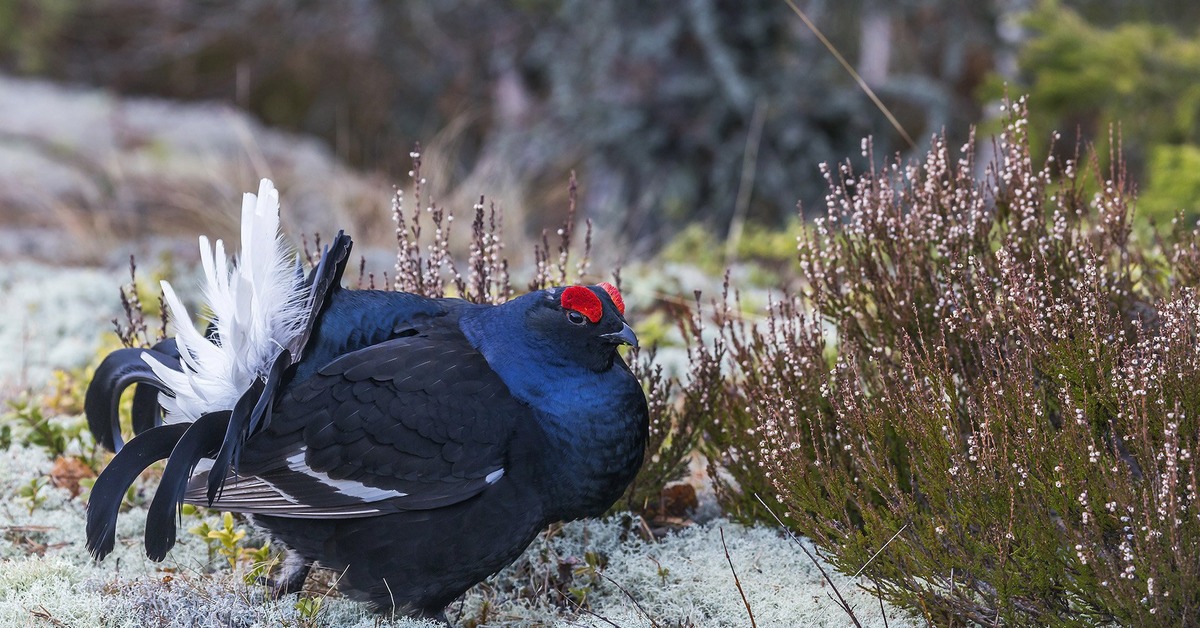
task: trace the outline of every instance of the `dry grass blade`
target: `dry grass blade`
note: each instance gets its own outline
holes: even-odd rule
[[[743,235],[747,213],[754,185],[760,143],[766,116],[767,104],[761,97],[756,103],[751,120],[743,153],[742,168],[735,203],[734,211],[726,241],[725,260],[726,265],[731,265],[736,262],[738,246]]]
[[[854,575],[854,577],[859,577],[875,558],[886,549],[888,545],[898,537],[908,526],[907,522],[878,550],[871,557]]]
[[[719,527],[719,531],[722,544],[726,558],[734,578],[735,584],[744,604],[749,617],[752,628],[757,628],[757,626],[753,612],[746,596],[735,569],[725,540],[723,527]]]
[[[825,580],[830,586],[837,597],[836,601],[841,609],[847,613],[856,628],[862,628],[862,625],[854,613],[852,608],[842,595],[828,574],[813,554],[800,542],[773,510],[759,495],[755,493],[754,497],[775,520],[788,537],[799,547],[817,568]]]
[[[915,142],[891,112],[853,67],[799,7],[791,0],[783,0],[797,15],[822,43],[851,76],[907,143],[911,149],[917,147]]]
[[[617,624],[610,619],[601,615],[577,602],[573,600],[567,595],[560,591],[559,594],[566,602],[578,612],[586,613],[616,628],[621,628],[619,624]]]

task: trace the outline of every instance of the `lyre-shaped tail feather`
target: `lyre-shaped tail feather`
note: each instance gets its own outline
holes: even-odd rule
[[[136,384],[133,401],[132,426],[135,435],[143,432],[160,423],[159,393],[172,394],[162,383],[144,357],[149,355],[169,369],[178,369],[179,359],[174,340],[164,340],[150,349],[130,348],[122,349],[109,353],[97,369],[86,392],[84,406],[89,426],[98,443],[112,451],[118,451],[123,445],[119,408],[121,396],[128,387]]]
[[[213,458],[208,487],[209,504],[216,498],[231,470],[236,470],[242,444],[268,424],[273,405],[283,389],[291,367],[300,359],[331,294],[338,288],[353,243],[341,232],[325,250],[317,267],[305,278],[295,257],[288,252],[279,237],[278,196],[270,181],[263,179],[258,195],[245,194],[242,217],[242,249],[239,263],[231,265],[220,240],[210,247],[207,238],[200,238],[205,298],[212,319],[203,335],[191,325],[187,311],[169,283],[163,282],[164,297],[177,326],[175,339],[149,350],[121,350],[107,357],[87,395],[88,418],[99,441],[116,450],[122,444],[116,410],[122,390],[139,382],[134,400],[134,437],[98,478],[88,516],[88,548],[99,559],[112,550],[116,517],[122,496],[143,469],[157,459],[168,458],[167,468],[151,505],[146,527],[146,547],[148,556],[160,561],[176,541],[176,517],[192,474],[202,458]],[[169,425],[158,426],[161,405]]]
[[[238,456],[244,443],[254,431],[255,427],[262,424],[273,408],[273,404],[285,369],[291,365],[291,353],[285,349],[279,355],[265,381],[257,380],[235,405],[227,424],[224,437],[215,456],[208,480],[207,498],[210,505],[216,500],[231,467],[236,469]]]
[[[87,508],[86,547],[96,560],[103,559],[114,548],[116,521],[119,509],[126,492],[141,472],[155,462],[167,458],[189,426],[188,424],[174,424],[155,427],[140,434],[131,440],[129,444],[121,449],[96,480],[89,497]]]
[[[220,446],[230,418],[231,411],[220,411],[204,415],[189,425],[170,453],[165,470],[148,511],[145,530],[145,545],[147,556],[156,561],[161,561],[176,542],[177,532],[177,520],[191,474],[201,459],[215,455]],[[247,396],[260,392],[261,388],[257,391],[247,391]]]

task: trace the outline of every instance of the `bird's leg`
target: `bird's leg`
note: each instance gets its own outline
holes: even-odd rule
[[[274,598],[278,598],[293,593],[297,593],[301,591],[314,562],[306,559],[296,552],[290,551],[284,561],[278,576],[266,582]]]

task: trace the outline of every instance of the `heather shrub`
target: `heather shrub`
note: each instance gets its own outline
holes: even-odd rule
[[[1107,174],[1072,160],[1033,165],[1023,100],[1015,104],[989,159],[981,163],[972,141],[957,156],[938,138],[923,163],[892,163],[876,173],[856,174],[847,166],[825,168],[829,186],[824,215],[798,239],[803,293],[778,299],[760,325],[726,313],[720,317],[726,364],[738,387],[714,405],[729,418],[712,433],[732,478],[721,492],[729,509],[754,518],[754,491],[777,500],[789,524],[815,540],[839,571],[866,575],[883,598],[916,609],[934,624],[1104,624],[1193,623],[1200,619],[1200,523],[1194,453],[1200,442],[1200,305],[1197,301],[1197,234],[1179,227],[1169,240],[1138,244],[1131,235],[1133,204],[1119,159]]]

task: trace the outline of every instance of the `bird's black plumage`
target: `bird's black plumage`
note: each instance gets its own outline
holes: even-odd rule
[[[118,410],[121,396],[127,387],[135,385],[132,413],[132,425],[135,434],[148,430],[159,423],[158,393],[164,392],[159,381],[143,358],[145,354],[157,355],[162,362],[178,368],[179,355],[172,338],[159,343],[150,349],[128,348],[111,352],[99,365],[85,394],[85,412],[92,432],[100,444],[113,451],[118,451],[123,445]]]
[[[153,463],[168,457],[188,427],[188,424],[177,424],[157,426],[140,433],[104,470],[93,486],[89,500],[86,532],[87,536],[87,548],[94,556],[101,557],[113,551],[115,540],[115,528],[118,511],[126,491],[143,471]]]
[[[177,442],[169,455],[163,475],[148,512],[145,533],[145,544],[147,556],[156,561],[163,560],[176,541],[176,519],[191,473],[202,458],[216,456],[222,442],[222,437],[230,423],[231,411],[221,411],[206,414],[191,424]]]
[[[302,340],[282,349],[272,367],[226,412],[203,416],[186,429],[167,424],[138,434],[103,473],[89,509],[89,547],[98,558],[110,551],[117,504],[138,471],[172,447],[167,470],[149,513],[146,543],[150,556],[160,560],[174,541],[175,509],[180,500],[245,513],[309,565],[315,562],[345,573],[338,586],[375,607],[433,616],[463,591],[513,561],[549,522],[600,515],[618,499],[641,465],[648,429],[646,401],[640,385],[616,351],[619,344],[635,342],[614,288],[600,286],[556,288],[527,294],[496,307],[395,292],[342,290],[337,284],[349,249],[348,237],[332,262],[316,269],[302,287],[313,299]],[[90,425],[110,433],[115,424],[113,399],[131,378],[118,375],[98,383],[97,403],[88,407]],[[217,458],[213,467],[193,472],[201,458]]]

